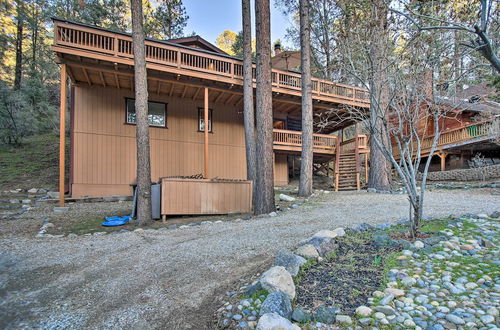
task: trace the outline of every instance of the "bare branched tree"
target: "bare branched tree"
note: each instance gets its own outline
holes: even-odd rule
[[[439,107],[435,107],[430,96],[429,91],[426,87],[429,83],[428,76],[423,73],[423,67],[415,66],[403,68],[394,64],[387,68],[387,94],[389,98],[387,103],[380,103],[376,100],[372,103],[370,112],[354,107],[348,107],[346,113],[335,110],[324,112],[315,119],[319,127],[325,127],[355,121],[363,123],[373,142],[398,175],[408,196],[410,208],[409,216],[410,220],[410,233],[413,238],[417,237],[423,212],[427,175],[440,135],[440,129],[439,120],[446,115]],[[418,179],[421,174],[421,180]]]
[[[446,30],[463,31],[470,35],[469,41],[461,44],[480,53],[492,66],[500,74],[500,59],[498,56],[498,43],[492,39],[489,33],[490,25],[494,24],[498,26],[498,1],[494,0],[481,0],[477,9],[479,21],[472,25],[462,22],[450,20],[449,18],[439,17],[420,13],[419,11],[413,10],[410,6],[411,2],[400,0],[398,5],[390,8],[391,11],[408,19],[419,31]]]

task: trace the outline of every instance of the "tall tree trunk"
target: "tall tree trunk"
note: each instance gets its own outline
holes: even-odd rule
[[[369,73],[369,80],[371,95],[370,117],[372,129],[372,134],[377,134],[379,140],[384,146],[388,146],[390,142],[387,138],[384,126],[383,121],[387,116],[388,103],[389,103],[386,67],[386,62],[388,47],[388,21],[387,23],[388,10],[383,0],[371,0],[371,19],[372,27],[370,45],[370,58],[372,63],[372,67]],[[391,189],[391,166],[389,162],[375,143],[374,139],[371,139],[370,146],[370,152],[369,187],[379,190],[387,191]]]
[[[251,11],[250,0],[242,0],[242,15],[243,37],[243,77],[244,119],[245,139],[247,166],[247,179],[254,181],[254,193],[253,195],[255,199],[256,158],[255,131],[255,120],[253,98],[252,56],[251,35]]]
[[[272,93],[271,70],[271,53],[270,30],[270,4],[269,0],[255,0],[256,26],[256,107],[257,114],[256,119],[257,128],[256,153],[257,159],[255,213],[260,214],[272,212],[275,208],[274,199],[273,164],[272,133]]]
[[[311,64],[310,61],[310,33],[309,10],[309,0],[300,0],[300,32],[301,54],[302,101],[302,140],[301,163],[299,186],[298,195],[306,197],[312,195],[313,183],[313,125],[312,102]]]
[[[34,77],[36,70],[37,55],[38,47],[39,21],[39,18],[38,3],[33,1],[32,6],[32,10],[31,25],[32,35],[31,40],[32,46],[31,44],[32,49],[31,62],[30,69],[32,77]]]
[[[131,0],[132,28],[134,59],[135,92],[136,130],[137,158],[137,215],[136,224],[142,225],[151,220],[151,179],[150,156],[148,109],[147,73],[146,68],[143,22],[143,12],[141,0]]]
[[[462,91],[462,87],[461,78],[462,70],[461,66],[462,60],[460,52],[460,46],[459,33],[458,31],[454,31],[454,55],[453,53],[454,79],[455,93],[461,92]]]
[[[23,29],[24,21],[22,3],[20,0],[16,1],[17,11],[16,46],[15,74],[14,79],[14,90],[19,90],[21,86],[22,73],[23,45]]]

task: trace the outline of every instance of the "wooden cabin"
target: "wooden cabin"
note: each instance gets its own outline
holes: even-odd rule
[[[241,60],[230,56],[200,37],[191,37],[164,41],[147,39],[145,43],[148,77],[152,181],[157,182],[160,178],[172,176],[187,176],[202,173],[205,178],[246,179],[246,171],[242,89],[243,68]],[[61,131],[65,132],[66,94],[65,79],[70,78],[69,126],[71,145],[69,158],[70,178],[64,178],[64,148],[61,148],[60,189],[66,184],[71,197],[122,195],[131,195],[131,183],[136,181],[136,159],[133,56],[131,35],[87,25],[54,19],[54,43],[52,48],[61,67]],[[300,155],[301,149],[300,115],[301,107],[301,74],[272,69],[273,114],[275,119],[274,140],[274,176],[276,185],[287,185],[289,178],[289,155]],[[366,89],[313,78],[313,103],[315,112],[341,108],[344,104],[368,110],[369,98]],[[329,162],[337,156],[341,146],[337,137],[326,133],[314,135],[314,157],[316,162]],[[352,153],[367,152],[366,137],[361,136],[346,145]],[[340,127],[331,127],[332,133]],[[60,143],[64,146],[64,133]]]
[[[488,87],[486,82],[465,89],[452,97],[435,96],[432,107],[438,107],[442,114],[438,121],[439,129],[439,136],[435,156],[430,167],[430,171],[443,171],[449,169],[462,169],[470,167],[472,158],[479,153],[486,158],[486,164],[500,164],[500,149],[498,141],[500,137],[500,105],[490,98],[497,92],[493,87]],[[421,110],[425,119],[421,121],[419,131],[422,141],[422,157],[427,158],[430,152],[434,138],[435,124],[432,116],[426,116],[430,108],[429,106],[423,106]],[[396,156],[398,156],[397,146],[395,149]]]

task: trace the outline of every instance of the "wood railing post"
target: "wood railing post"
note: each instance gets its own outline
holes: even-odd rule
[[[204,178],[207,179],[209,174],[208,169],[208,160],[209,148],[208,144],[209,132],[209,118],[208,97],[208,89],[206,86],[204,89]]]
[[[60,113],[59,152],[59,206],[64,208],[65,200],[64,201],[65,194],[65,136],[66,106],[66,68],[66,64],[62,63],[60,70]]]
[[[338,191],[339,189],[339,179],[340,163],[341,149],[340,140],[338,136],[337,135],[336,148],[335,168],[334,185],[335,183],[335,191]]]

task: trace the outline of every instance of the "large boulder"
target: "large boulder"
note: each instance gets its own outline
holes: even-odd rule
[[[315,246],[314,246],[310,244],[305,244],[303,245],[302,245],[295,250],[295,253],[298,255],[308,259],[315,259],[320,256],[319,255],[318,251],[316,250]]]
[[[283,317],[276,313],[268,313],[261,316],[257,325],[256,330],[300,330],[300,327],[292,323],[287,319]]]
[[[320,231],[313,235],[313,238],[319,237],[324,238],[322,237],[334,238],[338,236],[337,232],[329,230],[320,230]]]
[[[295,296],[295,286],[292,277],[288,271],[282,266],[274,266],[264,273],[261,278],[260,282],[262,286],[266,290],[271,293],[281,291],[287,295],[290,300],[293,300]]]
[[[290,202],[295,201],[295,198],[285,194],[280,194],[279,197],[279,199],[283,201],[287,201]]]
[[[263,315],[269,313],[276,313],[285,318],[290,320],[292,313],[292,309],[291,302],[287,295],[280,291],[269,294],[264,301],[261,306],[260,315]]]
[[[274,266],[282,266],[293,276],[297,276],[301,266],[306,263],[306,259],[300,256],[293,254],[290,250],[286,249],[280,249],[276,256],[275,262]]]
[[[308,242],[308,244],[313,245],[321,256],[324,256],[336,249],[336,243],[333,237],[325,237],[313,236]]]

